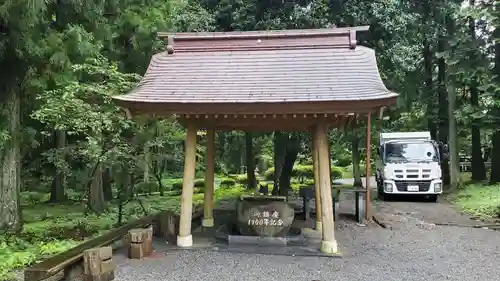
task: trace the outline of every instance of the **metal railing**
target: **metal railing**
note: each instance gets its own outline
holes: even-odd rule
[[[459,162],[460,172],[470,172],[472,170],[471,165],[472,167],[471,162]],[[491,162],[485,162],[486,169],[490,169],[491,165]]]

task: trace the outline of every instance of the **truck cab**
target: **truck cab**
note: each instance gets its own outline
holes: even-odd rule
[[[431,138],[430,132],[402,132],[398,133],[380,133],[380,146],[378,150],[378,158],[376,164],[376,173],[377,189],[379,197],[383,199],[388,195],[424,195],[429,197],[431,201],[436,201],[438,197],[442,192],[442,173],[440,165],[441,155],[439,146]]]

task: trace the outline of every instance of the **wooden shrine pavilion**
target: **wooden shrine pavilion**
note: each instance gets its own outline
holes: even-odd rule
[[[327,133],[330,128],[347,126],[358,118],[367,118],[367,147],[370,147],[370,120],[372,115],[381,113],[384,107],[395,104],[397,95],[386,88],[380,77],[374,51],[369,48],[357,45],[356,32],[369,30],[368,26],[344,28],[216,33],[194,33],[158,34],[166,43],[166,50],[153,56],[145,76],[132,92],[115,98],[116,103],[125,108],[129,116],[141,114],[174,117],[187,129],[183,188],[181,198],[180,222],[177,245],[183,247],[192,247],[191,223],[196,154],[196,130],[206,130],[208,139],[206,181],[203,227],[213,227],[214,142],[216,130],[269,131],[296,131],[313,132],[313,153],[316,193],[317,229],[322,231],[321,251],[325,253],[337,253],[337,244],[334,233],[334,220],[332,206],[329,147]],[[369,179],[366,183],[367,192],[366,210],[369,217]],[[370,174],[370,153],[367,149],[366,174]]]

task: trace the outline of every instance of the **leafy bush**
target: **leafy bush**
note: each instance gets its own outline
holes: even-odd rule
[[[159,191],[159,187],[157,182],[141,182],[135,185],[135,192],[139,194],[145,194]]]
[[[292,176],[298,178],[299,182],[303,183],[307,178],[314,178],[314,169],[312,165],[295,165],[292,172]]]
[[[346,167],[352,164],[352,157],[349,155],[338,155],[340,156],[336,156],[335,162],[336,166],[342,167]]]
[[[296,177],[301,182],[303,182],[308,179],[313,179],[314,177],[314,169],[312,165],[295,165],[292,171],[292,177]],[[343,177],[344,173],[344,172],[343,168],[335,166],[331,166],[331,175],[333,179],[338,179]],[[273,180],[274,176],[274,168],[270,168],[265,172],[265,176],[266,180]]]
[[[222,178],[220,184],[222,185],[220,186],[227,187],[232,187],[236,185],[236,181],[234,179],[230,178]]]
[[[178,180],[172,183],[172,189],[175,190],[182,190],[183,182],[183,180],[182,179],[178,179]],[[205,185],[205,180],[203,179],[195,179],[194,183],[194,187],[202,188],[203,189]]]
[[[27,204],[32,205],[46,201],[49,199],[49,194],[45,193],[36,192],[32,191],[28,191],[26,192],[22,192],[21,195],[21,202],[23,205]]]
[[[335,166],[332,166],[331,169],[331,175],[332,179],[338,179],[343,178],[344,172],[343,168]]]
[[[196,187],[203,188],[205,187],[205,180],[203,179],[196,179],[194,182],[194,186]]]
[[[268,169],[264,172],[264,178],[267,180],[273,180],[274,178],[274,174],[275,170],[274,167],[272,167]]]
[[[234,175],[230,175],[230,178],[234,179],[236,182],[237,183],[242,184],[246,184],[248,179],[247,176],[247,174],[232,174]],[[259,175],[255,174],[256,179],[259,177],[257,176]]]

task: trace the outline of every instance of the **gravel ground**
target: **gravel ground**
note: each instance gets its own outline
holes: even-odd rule
[[[203,281],[250,280],[268,281],[293,280],[309,281],[316,280],[383,281],[396,280],[407,281],[452,280],[491,281],[500,280],[500,232],[490,230],[448,226],[437,226],[433,224],[436,220],[462,222],[468,220],[444,203],[435,204],[418,202],[380,202],[375,205],[376,213],[387,219],[393,229],[385,229],[373,224],[363,227],[356,224],[342,221],[338,223],[336,236],[344,258],[297,257],[241,254],[189,250],[173,252],[162,252],[163,244],[157,240],[155,247],[157,251],[154,256],[140,261],[133,261],[117,256],[118,266],[115,281],[162,281],[198,280]]]

